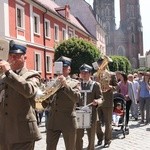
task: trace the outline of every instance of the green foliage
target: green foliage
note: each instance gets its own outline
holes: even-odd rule
[[[137,69],[132,70],[134,71],[132,72],[136,72],[140,71],[145,72],[149,72],[150,70],[150,68],[146,67],[141,67]]]
[[[123,56],[111,56],[111,57],[113,61],[114,62],[110,63],[109,64],[110,71],[114,72],[117,71],[123,71],[127,73],[129,73],[131,70],[131,64],[127,58]]]
[[[68,57],[72,59],[72,74],[77,73],[79,73],[79,67],[84,63],[89,64],[87,65],[92,65],[92,63],[96,61],[100,56],[101,55],[100,51],[96,48],[96,46],[87,41],[83,40],[84,39],[75,38],[71,38],[61,43],[57,46],[55,50],[54,61],[58,59],[60,56],[64,56]]]

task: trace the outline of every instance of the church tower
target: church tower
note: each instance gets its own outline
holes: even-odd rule
[[[138,68],[139,66],[139,54],[143,56],[143,36],[141,19],[140,10],[139,0],[120,0],[120,25],[118,29],[116,31],[115,16],[115,8],[114,4],[115,0],[94,0],[93,7],[95,14],[96,14],[100,17],[103,22],[103,24],[107,33],[106,34],[106,55],[117,55],[126,56],[130,61],[133,69],[134,68]]]
[[[94,0],[93,5],[94,13],[102,20],[104,28],[105,28],[106,32],[106,36],[105,41],[106,39],[106,54],[109,55],[114,55],[114,34],[116,25],[115,22],[115,15],[114,4],[114,0]]]
[[[117,50],[118,50],[118,54],[122,47],[123,48],[122,51],[124,54],[129,59],[131,63],[133,68],[138,68],[139,66],[139,61],[138,54],[143,55],[143,36],[141,19],[140,10],[139,0],[120,0],[120,31],[121,29],[125,36],[125,40],[124,44],[120,45],[119,46]]]

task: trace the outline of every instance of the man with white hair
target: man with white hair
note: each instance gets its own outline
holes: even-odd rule
[[[138,81],[135,80],[133,75],[131,74],[128,75],[128,80],[132,82],[134,97],[135,97],[135,101],[132,102],[131,107],[131,113],[132,115],[135,119],[137,122],[139,113],[138,110],[138,93],[140,86],[138,82]]]

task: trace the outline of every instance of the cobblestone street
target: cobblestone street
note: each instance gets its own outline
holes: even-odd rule
[[[109,148],[103,148],[103,146],[95,147],[95,150],[103,149],[118,150],[150,150],[150,125],[139,124],[139,121],[137,121],[131,120],[129,124],[129,131],[130,133],[124,138],[123,139],[123,135],[118,132],[120,131],[117,131],[113,130],[113,139],[111,144]],[[44,123],[42,123],[40,127],[39,127],[42,134],[42,140],[36,142],[35,150],[46,150],[46,136]],[[58,147],[57,145],[57,150],[65,150],[64,142],[62,136],[61,136],[59,140]],[[88,144],[87,136],[85,132],[84,141],[84,150],[86,150],[86,148]],[[97,139],[96,139],[95,144],[96,146],[97,140]]]

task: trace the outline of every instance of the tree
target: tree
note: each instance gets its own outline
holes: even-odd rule
[[[96,61],[101,55],[100,51],[96,48],[96,46],[87,41],[83,40],[84,39],[75,38],[71,38],[61,43],[56,47],[55,51],[54,60],[56,61],[60,56],[64,56],[68,57],[72,59],[72,69],[71,74],[78,73],[79,73],[79,67],[84,63],[85,63],[92,66],[92,63]]]
[[[122,56],[111,56],[111,57],[113,61],[114,62],[110,63],[109,64],[110,71],[114,71],[112,72],[117,71],[120,70],[118,71],[123,71],[127,73],[129,73],[131,70],[131,63],[130,62],[126,57]]]

